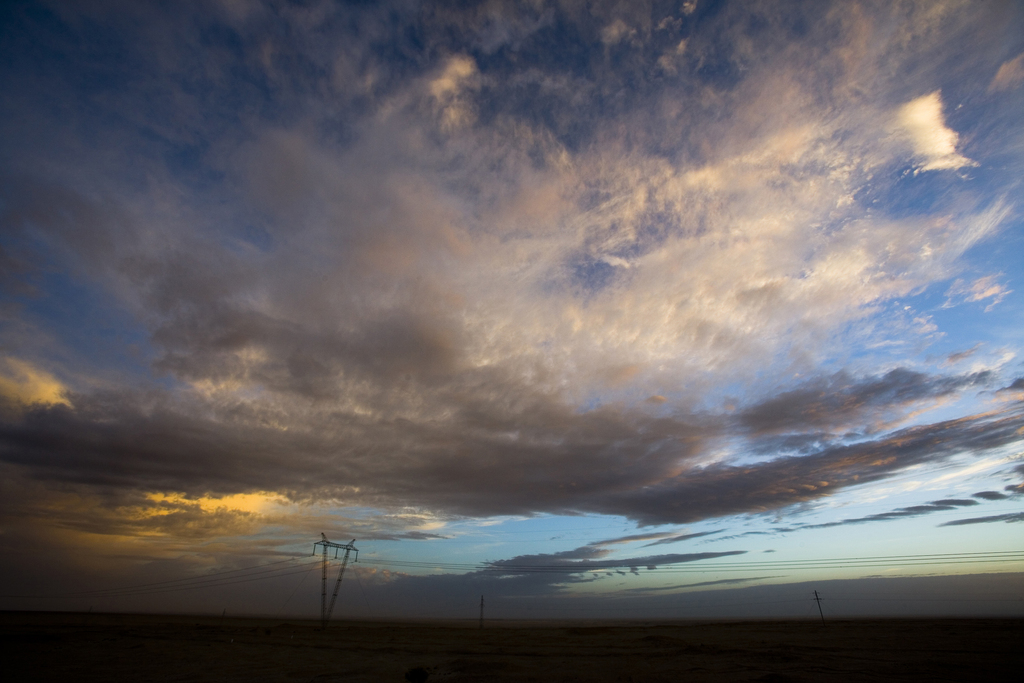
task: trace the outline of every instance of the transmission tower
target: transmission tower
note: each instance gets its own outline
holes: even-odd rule
[[[358,550],[354,546],[355,538],[348,544],[341,544],[330,542],[322,532],[322,540],[315,543],[313,554],[316,555],[316,546],[322,546],[322,581],[321,604],[321,616],[322,630],[325,630],[333,610],[340,586],[351,552],[355,551],[356,555],[354,561],[358,562]],[[329,605],[326,598],[327,574],[329,547],[334,549],[334,558],[337,559],[339,550],[344,550],[342,561]]]

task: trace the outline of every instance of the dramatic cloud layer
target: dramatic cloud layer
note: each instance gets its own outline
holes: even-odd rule
[[[1020,385],[1020,187],[1024,158],[1021,9],[961,2],[468,3],[224,2],[201,5],[17,2],[3,9],[0,129],[0,463],[11,494],[0,507],[4,528],[45,529],[122,538],[217,544],[243,535],[276,552],[319,530],[383,541],[456,539],[446,524],[503,517],[607,515],[645,526],[709,523],[713,528],[657,530],[559,552],[511,552],[489,565],[572,561],[580,573],[606,560],[625,568],[739,554],[745,549],[640,556],[629,545],[716,542],[727,518],[824,510],[840,495],[870,497],[907,473],[985,465],[986,479],[907,500],[786,527],[807,529],[914,518],[1019,500],[996,489],[1017,484],[1024,415]],[[943,526],[1019,519],[1003,509]]]

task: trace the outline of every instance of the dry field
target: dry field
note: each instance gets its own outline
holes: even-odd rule
[[[363,681],[402,682],[539,681],[652,682],[659,681],[1017,681],[1024,664],[1024,619],[847,620],[822,624],[814,621],[669,623],[489,623],[482,631],[467,623],[335,623],[322,633],[313,622],[173,616],[24,613],[0,613],[0,635],[6,681],[95,681],[295,681],[325,683]]]

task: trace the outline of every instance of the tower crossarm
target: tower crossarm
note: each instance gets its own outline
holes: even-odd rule
[[[314,556],[318,546],[322,548],[322,579],[321,602],[321,616],[322,630],[326,628],[336,600],[341,581],[351,553],[355,553],[354,561],[358,561],[358,549],[354,547],[355,539],[346,544],[335,543],[328,540],[325,534],[321,533],[321,540],[314,543]],[[326,592],[327,577],[328,552],[330,548],[335,549],[335,559],[340,551],[344,551],[343,558],[330,603],[328,605]]]

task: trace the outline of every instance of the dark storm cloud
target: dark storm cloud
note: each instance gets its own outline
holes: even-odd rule
[[[660,566],[694,562],[722,557],[744,554],[748,551],[735,551],[656,555],[624,558],[606,558],[610,551],[592,544],[571,550],[547,554],[522,555],[504,560],[486,562],[488,570],[511,575],[533,572],[563,572],[572,574],[606,570],[635,569],[642,567],[653,570]]]
[[[1000,493],[996,491],[985,491],[972,494],[974,497],[981,498],[987,500],[1001,500],[1009,497],[1004,494]]]
[[[313,414],[308,428],[277,429],[265,423],[272,417],[234,405],[222,407],[223,419],[181,411],[159,396],[73,396],[75,409],[59,406],[30,410],[2,427],[0,455],[5,461],[22,465],[38,477],[96,485],[202,494],[270,490],[286,492],[299,499],[325,495],[346,498],[351,487],[360,487],[359,499],[366,503],[440,505],[460,514],[528,513],[546,507],[555,510],[574,510],[595,492],[637,488],[658,478],[680,458],[692,457],[708,430],[702,425],[603,410],[580,414],[551,400],[517,391],[518,401],[508,403],[501,377],[492,373],[461,386],[448,387],[437,395],[438,408],[451,414],[441,422],[361,417],[336,411]],[[593,471],[580,472],[577,465],[582,456],[594,465]]]
[[[770,434],[782,432],[834,429],[886,417],[906,406],[914,406],[925,400],[938,398],[961,391],[965,388],[984,384],[992,379],[990,372],[983,372],[954,377],[938,377],[899,368],[879,377],[856,379],[841,373],[806,384],[796,389],[784,392],[768,400],[744,410],[739,416],[741,423],[756,434]]]
[[[905,507],[883,513],[879,513],[857,518],[851,518],[833,522],[799,526],[798,529],[813,529],[896,520],[908,517],[916,517],[933,513],[954,510],[962,507],[978,505],[977,501],[966,499],[944,499],[924,504]]]
[[[643,523],[687,522],[719,515],[765,511],[825,496],[845,487],[881,480],[911,465],[939,462],[957,453],[967,451],[981,452],[1013,443],[1019,438],[1018,431],[1024,424],[1024,414],[1014,412],[996,417],[984,416],[954,420],[900,430],[879,439],[846,445],[829,446],[810,455],[781,458],[747,466],[713,465],[686,473],[626,496],[608,496],[604,509],[628,516]]]
[[[465,515],[579,512],[620,514],[645,524],[686,523],[723,515],[767,511],[828,495],[845,487],[877,481],[912,465],[937,462],[968,450],[982,452],[1014,442],[1024,419],[1019,413],[961,419],[901,430],[877,440],[825,448],[810,455],[780,458],[743,467],[720,464],[671,472],[699,453],[703,440],[716,432],[702,425],[602,409],[581,414],[541,399],[512,405],[465,386],[440,391],[437,400],[451,415],[440,423],[369,419],[336,411],[316,416],[309,429],[281,430],[259,423],[260,416],[236,407],[225,409],[226,420],[175,411],[168,403],[139,396],[74,398],[75,405],[32,410],[0,430],[0,457],[39,478],[129,489],[177,491],[196,494],[276,490],[300,500],[326,496],[377,506],[414,505]],[[975,502],[955,499],[890,514],[908,516]],[[591,466],[580,469],[581,458]]]
[[[259,313],[209,306],[201,315],[191,314],[187,320],[178,319],[156,331],[152,339],[167,350],[155,364],[155,368],[189,379],[228,379],[243,375],[272,391],[295,394],[300,398],[319,399],[337,398],[341,392],[343,378],[357,377],[379,381],[392,381],[409,375],[427,381],[454,369],[459,358],[457,333],[436,320],[413,313],[378,321],[367,321],[364,329],[354,333],[346,331],[325,331],[284,324]],[[257,347],[270,355],[271,360],[253,365],[237,356],[247,347]]]
[[[950,521],[942,524],[939,526],[957,526],[999,522],[1011,523],[1018,522],[1024,522],[1024,512],[1019,513],[1009,513],[998,515],[989,516]]]
[[[144,397],[94,397],[93,401],[71,410],[61,406],[28,412],[19,424],[5,426],[3,433],[3,457],[5,461],[26,466],[38,476],[87,484],[149,490],[178,491],[200,494],[211,491],[230,493],[265,488],[280,472],[274,461],[284,452],[303,453],[297,459],[311,458],[318,449],[313,443],[271,430],[254,427],[220,425],[210,420],[181,414],[156,407],[146,414],[137,409]]]

